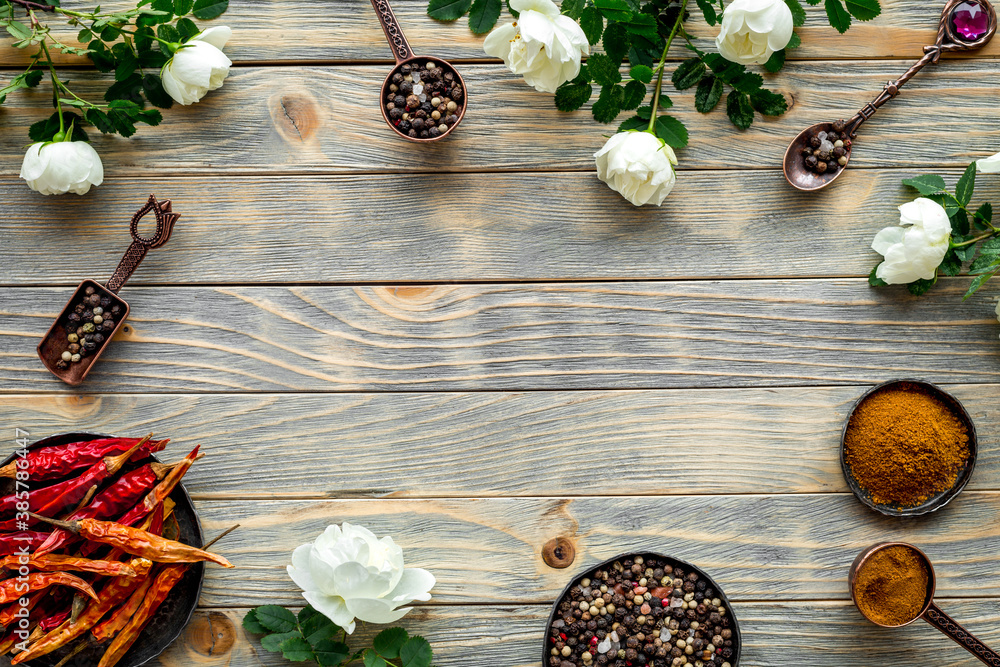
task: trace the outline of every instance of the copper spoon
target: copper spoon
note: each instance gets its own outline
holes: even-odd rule
[[[392,48],[396,64],[384,80],[380,94],[380,108],[384,120],[397,135],[409,141],[425,143],[440,140],[451,134],[464,118],[467,106],[468,92],[463,78],[456,68],[446,61],[435,57],[414,55],[390,6],[388,0],[370,0],[378,16],[387,40]],[[455,100],[459,106],[456,112],[458,120],[444,132],[435,137],[422,138],[412,137],[400,130],[389,116],[386,107],[393,77],[403,66],[424,61],[433,63],[453,73],[463,92],[462,100]]]
[[[929,583],[926,598],[920,613],[911,619],[898,625],[885,625],[865,616],[869,621],[883,628],[893,628],[906,626],[921,618],[962,646],[984,663],[996,667],[1000,667],[1000,656],[966,630],[937,606],[933,599],[936,586],[936,577],[932,564],[925,553],[913,545],[898,542],[876,544],[862,552],[853,563],[849,575],[849,583],[852,599],[863,616],[864,612],[858,604],[856,585],[857,574],[862,570],[873,555],[880,551],[893,547],[902,547],[910,550],[923,561],[929,574]]]
[[[853,142],[860,126],[875,114],[878,109],[898,95],[901,87],[928,64],[936,64],[943,52],[974,50],[986,45],[993,37],[997,29],[997,14],[989,0],[948,0],[944,8],[939,25],[937,40],[934,45],[924,47],[924,56],[897,80],[888,82],[880,94],[845,123],[846,131]],[[821,132],[833,131],[833,123],[819,123],[804,130],[791,142],[784,156],[783,169],[786,180],[794,187],[803,191],[816,191],[828,186],[846,170],[848,164],[844,164],[836,172],[820,174],[807,170],[804,164],[804,152],[813,136]],[[965,9],[965,5],[977,6],[986,13],[988,21],[986,32],[973,39],[963,36],[955,26],[954,15],[959,8]],[[849,163],[854,146],[845,155]]]

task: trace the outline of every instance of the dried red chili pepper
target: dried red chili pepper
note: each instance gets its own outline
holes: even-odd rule
[[[25,615],[20,610],[26,607],[29,613],[37,606],[39,602],[49,594],[47,590],[41,590],[31,594],[27,599],[27,604],[23,607],[19,604],[19,600],[14,602],[9,606],[0,611],[0,626],[7,628],[17,617]]]
[[[172,564],[163,568],[156,577],[138,609],[111,644],[99,662],[98,667],[112,667],[116,665],[136,640],[144,627],[167,597],[171,591],[183,577],[187,568],[183,565]]]
[[[170,495],[181,479],[197,459],[200,445],[194,448],[182,461],[178,462],[166,477],[144,498],[143,502],[137,505],[117,522],[121,524],[131,526],[147,515]]]
[[[132,449],[113,457],[106,457],[91,467],[82,475],[51,486],[13,494],[0,498],[0,512],[17,512],[17,518],[0,522],[0,531],[20,529],[35,522],[28,519],[26,509],[47,516],[57,514],[69,508],[74,508],[89,491],[91,487],[115,476],[141,444],[135,444]]]
[[[14,478],[18,472],[26,473],[33,482],[43,481],[65,477],[75,470],[93,465],[106,456],[113,456],[130,449],[141,440],[134,438],[106,438],[96,440],[75,442],[64,445],[46,447],[30,450],[26,457],[16,459],[9,464],[0,468],[0,477]],[[154,441],[148,435],[144,444],[134,458],[138,460],[148,455],[162,450],[170,440]]]
[[[90,631],[97,641],[102,642],[118,634],[130,621],[142,605],[154,581],[154,577],[148,575],[145,579],[124,604],[116,609],[105,619]]]
[[[91,603],[75,622],[68,621],[43,637],[23,652],[14,657],[10,664],[18,664],[47,654],[58,649],[87,632],[109,611],[124,601],[140,583],[138,579],[147,575],[153,564],[147,559],[132,559],[130,564],[137,573],[137,577],[118,577],[113,579],[102,589],[99,601]]]
[[[11,569],[17,569],[21,566],[26,566],[33,569],[52,572],[57,571],[68,571],[87,572],[104,576],[122,576],[133,577],[137,575],[127,563],[105,560],[94,560],[66,555],[49,554],[43,555],[34,554],[29,556],[22,556],[12,555],[5,557],[0,562],[0,567]]]
[[[109,519],[120,516],[135,506],[143,496],[154,486],[158,479],[162,479],[169,471],[171,467],[158,464],[146,464],[138,469],[128,472],[108,488],[99,494],[85,507],[71,515],[67,520],[79,520],[84,518]],[[36,555],[46,554],[61,548],[77,539],[71,532],[57,528],[36,551]]]
[[[15,554],[29,553],[33,551],[43,544],[49,536],[49,533],[34,531],[19,531],[17,532],[0,534],[0,556],[4,556]]]
[[[39,627],[46,633],[58,627],[68,620],[71,614],[71,609],[67,608],[42,619],[39,623]]]
[[[209,561],[230,568],[236,567],[223,557],[173,540],[169,540],[141,529],[123,525],[119,523],[89,519],[69,522],[56,520],[33,514],[38,519],[79,534],[85,539],[118,548],[132,555],[148,558],[154,562],[169,563],[187,563]]]
[[[99,599],[95,591],[86,581],[65,572],[41,572],[30,574],[26,577],[19,577],[5,580],[0,583],[0,604],[10,602],[18,599],[25,594],[47,588],[53,585],[63,585],[71,587],[84,593],[95,600]]]

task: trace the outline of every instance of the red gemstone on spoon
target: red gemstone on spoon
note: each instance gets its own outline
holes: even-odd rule
[[[989,26],[989,16],[987,12],[978,2],[963,2],[954,9],[951,20],[956,31],[960,38],[970,42],[978,40],[988,32]]]

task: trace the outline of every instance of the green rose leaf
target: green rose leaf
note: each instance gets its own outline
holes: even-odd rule
[[[401,648],[399,656],[401,661],[402,667],[430,667],[433,657],[431,646],[423,637],[416,636],[409,639]]]
[[[878,0],[846,0],[847,9],[852,16],[862,21],[868,21],[873,19],[880,15],[881,11],[881,7]]]
[[[792,13],[793,19],[793,25],[796,27],[801,27],[805,23],[807,16],[804,8],[799,0],[784,0]]]
[[[314,659],[314,655],[311,647],[307,641],[300,636],[289,638],[282,642],[280,646],[283,657],[292,662],[302,662]]]
[[[936,284],[937,280],[936,278],[931,280],[925,280],[921,279],[908,284],[907,288],[910,293],[916,296],[921,296],[931,289]]]
[[[193,15],[200,20],[210,20],[216,18],[228,10],[229,0],[196,0],[193,9]]]
[[[774,52],[770,58],[763,65],[765,70],[772,73],[776,73],[782,69],[786,61],[787,54],[785,49]]]
[[[383,657],[392,659],[400,656],[400,652],[402,648],[409,640],[409,636],[406,630],[400,627],[394,627],[383,631],[376,636],[373,641],[373,647],[376,652]]]
[[[102,110],[95,108],[90,108],[85,113],[86,119],[101,132],[107,134],[112,134],[116,132],[115,127],[108,116]],[[270,631],[264,628],[258,634],[264,633]]]
[[[765,89],[761,89],[752,93],[750,97],[751,104],[755,110],[766,116],[779,116],[785,113],[788,107],[786,99],[781,95]]]
[[[977,221],[981,221],[986,224],[980,226],[985,227],[992,222],[993,213],[992,204],[989,202],[984,202],[975,213],[974,217]]]
[[[595,0],[594,4],[604,17],[613,21],[626,21],[630,19],[632,15],[632,11],[629,3],[624,0]]]
[[[586,0],[562,0],[561,8],[561,13],[575,20],[579,20],[580,17],[586,5]]]
[[[962,265],[963,263],[952,248],[945,256],[939,268],[945,275],[952,276],[956,276],[961,273]]]
[[[618,128],[618,133],[633,130],[645,130],[649,123],[649,119],[643,119],[638,116],[634,116],[627,119],[620,124]]]
[[[966,300],[976,293],[982,286],[986,282],[995,275],[996,271],[989,273],[983,273],[982,275],[978,275],[972,282],[967,292],[963,297],[963,301]]]
[[[256,617],[256,610],[252,609],[244,616],[242,623],[244,629],[253,634],[265,634],[270,631],[258,621]]]
[[[909,179],[903,179],[903,184],[915,189],[922,195],[928,195],[938,193],[946,189],[946,185],[944,179],[938,175],[922,175]]]
[[[956,190],[955,192],[956,198],[962,206],[967,206],[970,202],[974,193],[977,164],[973,162],[967,169],[956,185]]]
[[[682,122],[671,116],[667,115],[662,115],[657,118],[655,126],[656,135],[668,145],[674,148],[679,148],[687,146],[688,142],[688,131]]]
[[[653,73],[652,69],[645,65],[634,65],[630,71],[630,76],[633,80],[638,81],[644,84],[648,84],[652,81]]]
[[[427,14],[432,18],[442,21],[453,21],[465,15],[469,10],[473,0],[430,0],[428,5]]]
[[[320,642],[330,639],[341,632],[341,628],[327,617],[310,606],[301,609],[298,615],[298,624],[303,636],[310,645],[315,646]]]
[[[285,608],[275,605],[265,605],[255,609],[255,615],[260,624],[272,632],[279,633],[289,633],[297,627],[297,622],[295,614]]]
[[[745,130],[752,125],[754,118],[754,110],[748,95],[737,91],[733,91],[728,95],[726,108],[727,114],[734,125],[741,130]]]
[[[615,85],[603,87],[599,97],[592,107],[592,114],[597,121],[603,123],[610,123],[615,120],[622,110],[622,106],[624,101],[624,89],[621,85],[613,84]]]
[[[176,26],[177,31],[183,41],[189,40],[200,32],[200,30],[196,24],[190,19],[185,17],[177,21]]]
[[[658,38],[658,25],[656,20],[653,16],[643,13],[638,13],[633,15],[630,19],[621,23],[628,33],[642,37],[654,43]]]
[[[951,219],[952,229],[959,234],[967,234],[970,230],[970,222],[967,213],[961,209],[956,209],[951,215]]]
[[[695,106],[698,111],[702,113],[707,113],[713,110],[718,104],[723,93],[724,86],[721,80],[712,75],[703,78],[699,84],[695,94]]]
[[[625,56],[629,51],[631,44],[631,39],[625,24],[621,23],[610,23],[604,31],[602,44],[605,52],[617,66],[621,63]]]
[[[469,24],[470,30],[476,35],[488,33],[496,24],[500,16],[502,8],[502,4],[501,0],[474,0],[469,13]]]
[[[580,25],[588,40],[589,44],[594,45],[600,41],[604,30],[604,20],[600,12],[594,7],[588,7],[583,10],[580,20]]]
[[[297,638],[301,639],[301,634],[296,630],[288,632],[268,634],[261,638],[261,645],[267,650],[271,652],[280,652],[282,643],[288,639]]]
[[[157,32],[157,36],[162,40],[173,43],[175,42],[179,42],[181,38],[179,31],[174,26],[167,24],[163,24],[158,27]]]
[[[980,249],[981,255],[1000,256],[1000,238],[995,237],[986,240],[981,244]],[[974,244],[966,247],[974,249]]]
[[[733,78],[731,85],[737,90],[749,94],[762,88],[763,82],[763,77],[757,73],[745,72]]]
[[[697,5],[701,10],[706,21],[711,26],[715,26],[719,20],[717,14],[714,4],[709,0],[697,0]]]
[[[827,15],[831,25],[839,32],[843,34],[850,28],[851,22],[851,16],[844,7],[841,0],[825,0],[825,4]]]
[[[339,667],[343,661],[351,655],[350,649],[346,644],[329,639],[325,639],[314,644],[312,646],[316,662],[322,667]]]
[[[672,77],[672,81],[675,87],[679,90],[684,90],[697,84],[704,77],[706,70],[705,62],[698,58],[691,58],[681,63],[673,73]]]
[[[363,660],[365,667],[388,667],[388,663],[373,651],[367,651],[364,655]]]
[[[172,13],[178,16],[184,16],[188,14],[193,10],[194,4],[194,0],[173,0],[173,4]]]
[[[594,89],[590,83],[575,83],[569,82],[563,84],[556,90],[555,97],[555,103],[558,110],[566,112],[574,111],[582,107],[591,97]]]
[[[599,53],[591,56],[587,61],[588,72],[594,81],[602,86],[610,86],[618,83],[622,81],[622,76],[617,65],[612,60],[608,55]]]
[[[623,100],[621,105],[623,110],[632,110],[638,108],[645,99],[647,91],[645,84],[637,81],[630,81],[625,86],[625,91]]]

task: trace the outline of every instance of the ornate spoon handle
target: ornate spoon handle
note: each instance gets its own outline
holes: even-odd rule
[[[933,601],[924,616],[925,620],[962,646],[984,663],[996,667],[1000,667],[1000,656],[971,634],[939,608]]]
[[[898,95],[901,87],[905,84],[928,64],[937,64],[943,52],[950,51],[962,51],[980,48],[991,40],[997,29],[997,14],[990,1],[977,2],[988,17],[988,31],[974,41],[963,41],[957,37],[951,22],[954,9],[965,0],[949,0],[945,5],[939,25],[935,44],[924,47],[924,56],[897,80],[888,82],[881,93],[871,102],[864,107],[847,122],[848,133],[854,138],[859,127],[876,113],[878,109]]]
[[[397,64],[412,58],[414,54],[408,43],[398,22],[395,17],[388,0],[370,0],[378,16],[387,40],[392,48]]]
[[[133,241],[128,248],[114,273],[105,286],[111,292],[117,294],[147,254],[148,250],[160,247],[168,241],[175,223],[179,215],[171,212],[171,201],[158,202],[152,194],[146,204],[133,215],[130,225],[130,230]],[[141,237],[138,233],[138,223],[148,212],[153,212],[156,219],[156,231],[152,238]]]

